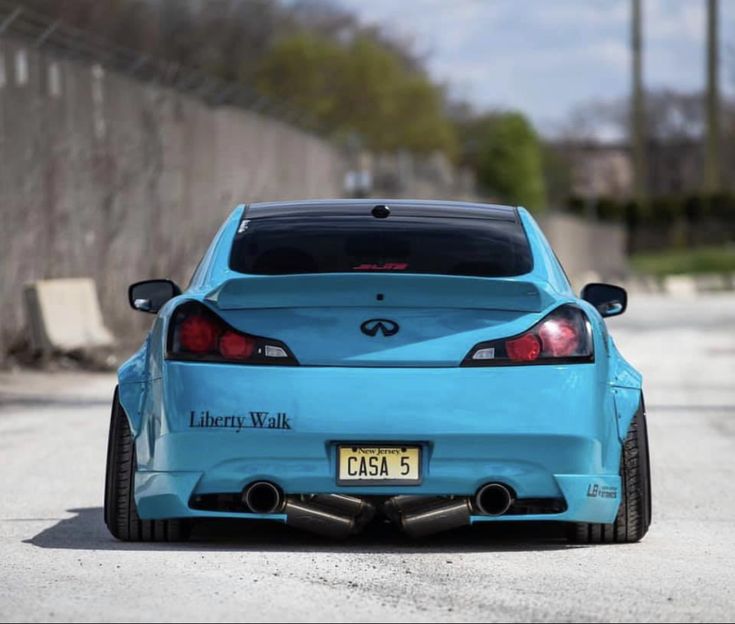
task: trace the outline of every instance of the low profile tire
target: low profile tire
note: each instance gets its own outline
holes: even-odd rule
[[[581,544],[600,543],[632,543],[641,540],[649,529],[652,511],[649,452],[644,400],[642,396],[640,406],[630,425],[622,450],[620,473],[622,488],[622,501],[614,524],[600,524],[576,523],[568,525],[568,538],[570,542]]]
[[[163,520],[141,520],[138,515],[134,497],[134,479],[136,463],[135,445],[127,417],[118,399],[117,387],[113,400],[108,443],[104,511],[105,522],[112,535],[119,540],[135,542],[168,542],[185,541],[189,537],[190,525],[188,521],[179,519]]]

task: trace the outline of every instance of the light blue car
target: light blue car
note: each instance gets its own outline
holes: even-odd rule
[[[151,280],[130,286],[131,307],[157,315],[142,349],[120,367],[110,426],[104,516],[112,535],[126,541],[173,541],[187,538],[194,519],[220,517],[277,521],[340,539],[356,533],[372,522],[391,522],[414,538],[478,522],[555,521],[566,523],[570,540],[581,542],[634,542],[645,536],[651,521],[650,469],[641,376],[618,352],[602,318],[624,313],[627,293],[617,286],[590,283],[577,298],[541,230],[526,209],[494,205],[412,200],[334,200],[239,205],[218,232],[184,292],[169,280]]]

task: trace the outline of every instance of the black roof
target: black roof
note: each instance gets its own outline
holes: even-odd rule
[[[484,218],[507,221],[517,221],[517,208],[509,206],[469,202],[372,198],[370,199],[343,199],[253,203],[246,207],[244,218],[249,219],[269,217],[279,217],[296,215],[327,216],[370,215],[376,206],[389,206],[391,215],[400,216],[452,217],[463,218]]]

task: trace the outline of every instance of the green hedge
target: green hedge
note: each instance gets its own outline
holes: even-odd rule
[[[690,249],[672,249],[663,251],[634,254],[631,257],[631,265],[636,272],[641,273],[661,276],[673,274],[720,273],[735,273],[735,244],[730,246],[708,247],[698,247]]]
[[[735,194],[721,193],[712,195],[685,195],[654,197],[644,204],[631,200],[623,200],[603,197],[590,200],[574,197],[569,200],[568,209],[572,214],[584,215],[593,214],[598,220],[625,223],[630,226],[666,224],[675,221],[684,221],[691,224],[696,224],[707,219],[722,221],[729,224],[735,223]]]
[[[628,252],[633,253],[655,252],[670,249],[689,249],[706,246],[717,246],[735,242],[735,194],[722,194],[713,195],[688,195],[653,197],[645,205],[632,200],[623,200],[603,197],[592,200],[577,198],[570,199],[568,209],[571,213],[605,222],[620,223],[626,225]]]

